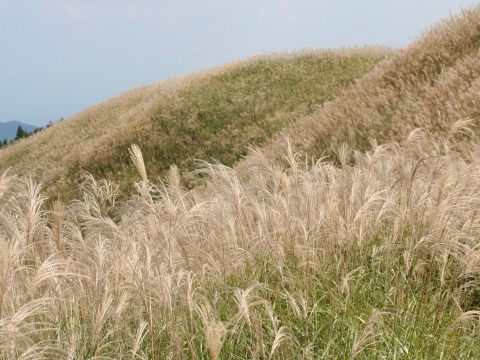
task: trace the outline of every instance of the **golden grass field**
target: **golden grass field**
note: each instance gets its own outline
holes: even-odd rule
[[[0,151],[0,161],[15,165],[0,178],[0,357],[7,359],[351,359],[480,359],[480,195],[479,90],[480,6],[474,6],[433,26],[408,47],[394,51],[374,48],[261,57],[131,91],[89,109]],[[181,157],[166,154],[159,166],[153,159],[168,148]],[[215,151],[209,154],[197,140],[208,142]],[[176,138],[194,144],[174,147]],[[258,90],[266,82],[275,89]],[[167,148],[156,148],[160,138]],[[192,163],[199,154],[205,161]],[[274,79],[265,75],[274,68]]]

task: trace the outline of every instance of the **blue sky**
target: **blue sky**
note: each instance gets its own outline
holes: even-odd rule
[[[396,47],[406,45],[420,35],[430,24],[476,2],[459,0],[215,0],[179,0],[174,1],[132,0],[0,0],[0,121],[16,120],[37,125],[43,125],[74,113],[132,88],[265,52],[280,51],[291,51],[305,47],[328,48],[368,44],[385,44]]]

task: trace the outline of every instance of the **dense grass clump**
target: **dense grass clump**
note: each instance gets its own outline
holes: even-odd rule
[[[459,122],[441,142],[429,141],[429,136],[416,129],[402,145],[378,146],[366,155],[343,146],[338,151],[342,163],[338,167],[321,159],[312,162],[290,151],[283,156],[287,167],[268,159],[258,150],[246,159],[249,171],[236,170],[222,165],[204,164],[205,186],[201,192],[182,189],[176,166],[170,169],[167,182],[158,187],[148,180],[139,147],[133,146],[129,152],[142,180],[136,184],[137,194],[118,204],[119,188],[105,180],[85,179],[82,198],[68,205],[56,203],[52,211],[41,210],[44,199],[37,184],[4,174],[0,181],[0,228],[2,234],[0,260],[0,350],[2,358],[49,357],[73,358],[122,357],[195,359],[380,358],[435,359],[440,358],[476,358],[480,356],[479,329],[479,292],[480,178],[480,145],[464,138],[473,134],[466,122]],[[352,155],[356,165],[347,163]]]

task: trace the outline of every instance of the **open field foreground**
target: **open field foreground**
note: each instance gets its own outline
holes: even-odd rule
[[[447,138],[435,143],[419,130],[413,131],[403,145],[379,146],[371,153],[353,152],[356,165],[336,166],[324,160],[308,161],[294,153],[285,154],[286,167],[271,162],[260,151],[248,157],[250,171],[240,172],[221,165],[204,165],[209,184],[202,194],[181,189],[176,168],[170,169],[169,182],[158,188],[148,181],[138,147],[132,147],[132,158],[144,180],[137,184],[138,193],[120,206],[115,202],[119,190],[106,181],[85,180],[84,197],[68,206],[57,204],[53,211],[43,211],[40,187],[27,180],[4,175],[0,183],[0,216],[4,238],[0,252],[0,350],[4,358],[108,358],[249,359],[406,358],[410,359],[477,358],[480,354],[480,339],[478,335],[480,256],[478,242],[480,227],[480,146],[469,140],[470,131],[463,121],[455,125]],[[338,157],[348,159],[351,150],[342,146]]]
[[[280,108],[291,114],[272,128],[262,129],[264,147],[237,149],[223,163],[202,162],[195,176],[182,173],[191,165],[154,167],[153,154],[148,131],[124,138],[121,147],[122,166],[117,170],[116,161],[99,163],[113,168],[104,174],[86,175],[70,184],[77,200],[62,202],[44,197],[42,186],[14,168],[0,177],[0,358],[11,359],[335,359],[480,359],[480,99],[480,6],[475,6],[432,27],[417,41],[378,64],[374,70],[319,107]],[[0,152],[0,159],[12,155],[61,128],[66,135],[74,117]],[[226,133],[229,127],[202,134],[198,112],[191,124],[208,140]],[[118,98],[88,111],[99,110],[125,98]],[[242,137],[246,148],[251,135]],[[194,177],[202,186],[191,187]],[[89,131],[103,133],[92,124]],[[129,99],[143,90],[127,93]],[[104,145],[117,138],[103,138]],[[273,117],[272,109],[261,113]],[[88,159],[102,159],[100,153]],[[225,155],[218,149],[217,159]],[[194,146],[192,154],[203,147]]]

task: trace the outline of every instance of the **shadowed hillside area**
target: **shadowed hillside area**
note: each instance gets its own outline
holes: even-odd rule
[[[480,101],[480,4],[436,24],[409,46],[394,52],[376,49],[297,53],[288,55],[260,57],[130,91],[76,115],[0,151],[0,164],[9,161],[15,168],[0,177],[0,359],[72,358],[187,359],[350,359],[480,359]],[[68,202],[47,200],[44,193],[74,199]],[[41,182],[19,175],[31,171]],[[76,184],[84,169],[92,173]],[[196,176],[188,172],[197,166]]]
[[[392,52],[379,47],[336,51],[305,51],[296,53],[259,56],[202,72],[191,74],[142,88],[137,88],[83,111],[0,153],[0,172],[12,166],[15,173],[24,174],[32,173],[35,180],[42,182],[45,190],[51,197],[74,198],[77,181],[86,170],[97,178],[106,178],[120,182],[122,192],[133,193],[136,175],[128,155],[128,148],[134,143],[139,145],[143,152],[147,171],[155,180],[157,176],[163,177],[170,166],[176,164],[182,173],[196,169],[195,159],[216,160],[230,166],[246,153],[249,144],[261,145],[299,116],[310,114],[325,101],[333,99],[338,92],[371,70],[381,60]],[[193,179],[186,178],[188,185]]]

